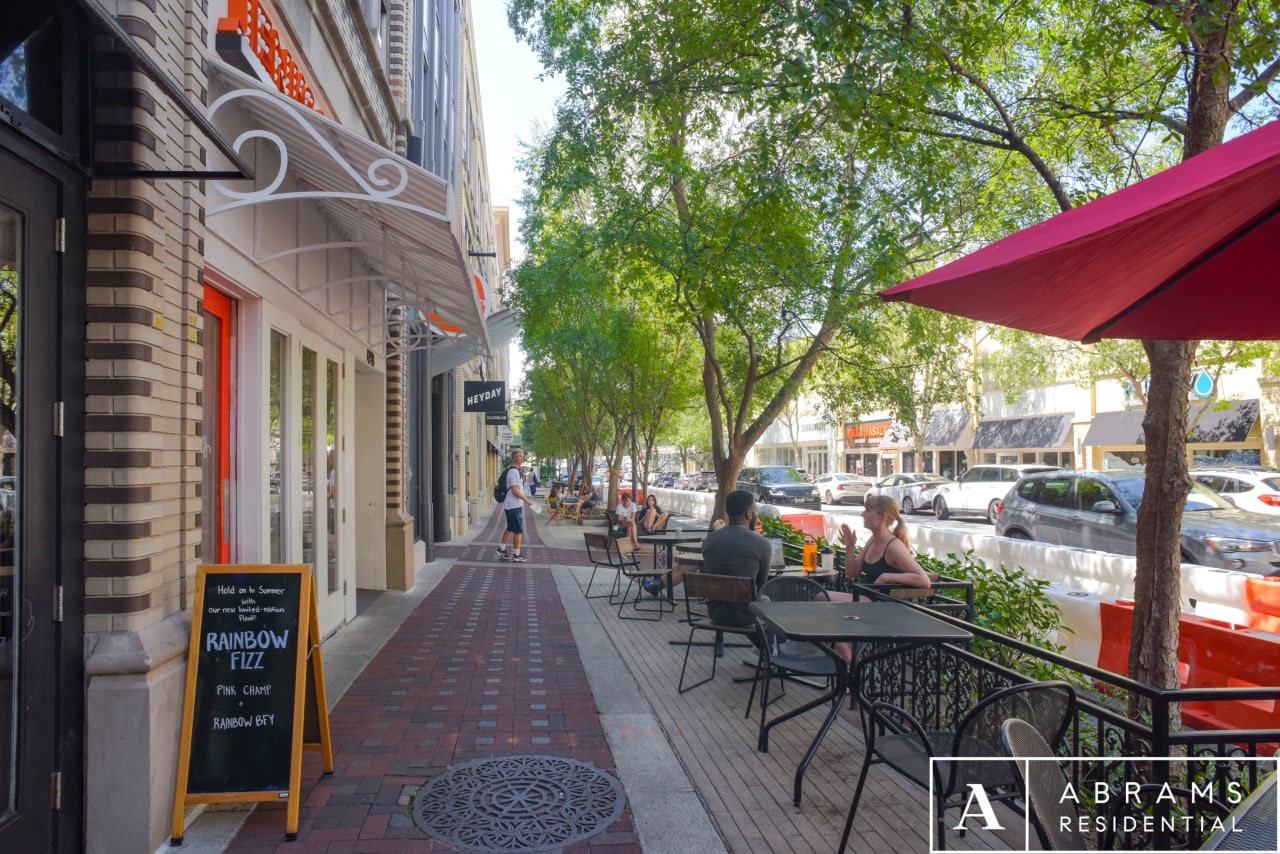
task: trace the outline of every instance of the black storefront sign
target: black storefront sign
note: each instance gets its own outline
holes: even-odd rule
[[[485,412],[484,424],[488,425],[509,425],[509,413],[505,410],[501,412]]]
[[[185,803],[289,800],[286,828],[288,839],[296,836],[300,795],[300,767],[303,744],[315,744],[323,751],[326,774],[333,770],[311,567],[304,565],[217,565],[198,568],[172,834],[173,841],[182,840]]]
[[[504,413],[507,409],[505,382],[501,381],[463,381],[464,403],[463,412],[471,412]]]

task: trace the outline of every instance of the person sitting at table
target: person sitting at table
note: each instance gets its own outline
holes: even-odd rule
[[[757,520],[754,496],[746,490],[737,490],[728,495],[725,502],[728,524],[706,536],[702,543],[703,573],[755,578],[757,590],[768,578],[772,549],[768,540],[755,531]],[[755,626],[755,618],[746,604],[717,602],[708,600],[708,616],[715,622],[730,626]],[[753,643],[759,644],[759,638],[752,637]]]
[[[909,547],[905,524],[900,517],[899,509],[893,498],[885,495],[871,495],[864,498],[863,525],[872,535],[855,557],[856,536],[848,524],[841,525],[841,534],[846,550],[845,573],[847,577],[861,583],[881,583],[905,585],[918,588],[931,588],[931,581],[914,557]]]
[[[637,506],[631,501],[631,492],[624,492],[619,503],[614,510],[618,526],[626,533],[634,549],[639,547],[636,517]]]
[[[595,490],[593,486],[585,485],[580,493],[581,497],[581,501],[579,509],[580,514],[584,516],[587,514],[599,504],[600,498],[599,493]]]
[[[561,514],[561,495],[559,485],[553,485],[547,497],[547,505],[551,512],[548,518],[548,523],[559,519]]]
[[[639,516],[637,523],[641,532],[647,534],[651,534],[664,529],[670,514],[663,511],[657,502],[656,496],[651,494],[644,499],[644,507]]]

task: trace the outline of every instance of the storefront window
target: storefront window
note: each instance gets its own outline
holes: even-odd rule
[[[14,737],[19,729],[21,708],[18,675],[18,628],[24,619],[19,605],[22,599],[16,537],[19,507],[17,484],[17,418],[19,385],[13,380],[20,375],[19,355],[20,303],[22,263],[21,250],[25,242],[23,215],[18,211],[0,204],[0,342],[5,370],[0,382],[0,412],[2,416],[0,478],[0,822],[12,812],[17,752]]]
[[[62,43],[61,30],[54,8],[44,8],[43,0],[16,0],[14,9],[6,5],[6,14],[0,17],[0,97],[44,126],[56,132],[62,131]]]
[[[1260,451],[1255,449],[1234,449],[1230,450],[1195,450],[1193,457],[1193,466],[1208,466],[1239,465],[1258,466],[1262,463]]]
[[[337,363],[331,360],[326,360],[326,373],[325,377],[326,393],[326,474],[328,503],[327,522],[328,552],[327,556],[328,570],[328,592],[332,594],[339,590],[340,582],[337,555],[337,514],[338,478],[336,447],[338,431],[338,413],[337,409],[339,368]]]
[[[270,383],[268,391],[268,471],[270,563],[285,563],[284,533],[283,524],[287,503],[283,465],[283,443],[285,432],[285,418],[286,336],[272,329],[270,341]]]
[[[302,562],[312,566],[313,572],[317,572],[315,534],[315,448],[317,357],[314,351],[303,347],[301,368],[302,396],[301,414],[302,530]]]

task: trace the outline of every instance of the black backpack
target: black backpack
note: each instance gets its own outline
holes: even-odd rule
[[[493,493],[495,501],[500,503],[504,501],[508,492],[507,481],[508,473],[516,466],[508,466],[502,471],[494,488]]]

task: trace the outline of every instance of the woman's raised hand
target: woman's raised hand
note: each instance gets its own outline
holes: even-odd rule
[[[856,535],[848,524],[845,523],[840,526],[841,538],[844,544],[847,553],[852,553],[857,545]]]

